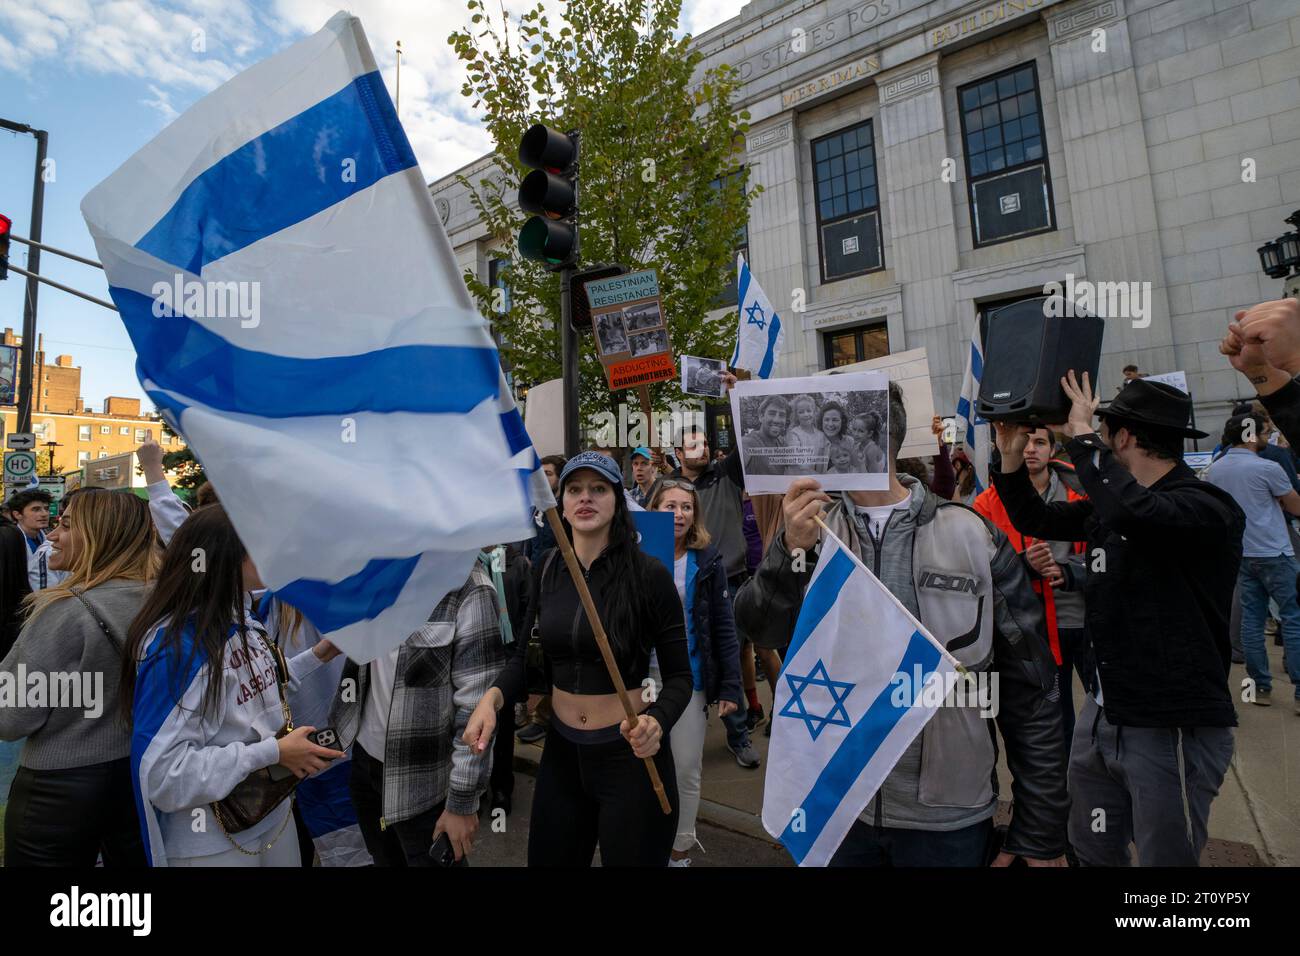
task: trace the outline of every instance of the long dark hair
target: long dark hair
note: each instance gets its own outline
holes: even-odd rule
[[[648,648],[647,635],[656,632],[644,584],[644,578],[650,567],[649,560],[642,552],[637,542],[637,531],[621,487],[611,483],[615,504],[610,527],[610,538],[602,557],[611,563],[611,572],[603,592],[603,622],[612,650],[625,656],[637,647]],[[554,591],[558,575],[568,575],[558,555],[540,583],[543,594]],[[572,542],[573,530],[560,508],[561,519],[567,538]]]
[[[232,626],[237,626],[246,655],[247,646],[242,567],[246,551],[222,506],[210,505],[194,511],[179,528],[166,549],[155,585],[128,629],[120,696],[122,707],[129,716],[133,704],[137,664],[143,647],[161,621],[165,628],[152,652],[172,654],[171,674],[187,674],[197,654],[210,669],[203,701],[203,712],[214,714],[222,691],[225,650]],[[194,638],[187,651],[181,635],[192,621]],[[179,704],[187,688],[174,686],[171,690]]]

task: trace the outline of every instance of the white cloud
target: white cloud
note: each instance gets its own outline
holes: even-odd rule
[[[693,35],[698,35],[736,16],[750,0],[688,0],[683,5],[681,20],[682,26]]]
[[[141,99],[141,103],[157,110],[162,114],[165,123],[169,123],[179,115],[177,111],[173,106],[170,99],[170,95],[153,84],[149,84],[149,90],[152,98]]]

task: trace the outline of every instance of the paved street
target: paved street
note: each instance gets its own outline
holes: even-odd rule
[[[534,781],[531,774],[517,772],[513,811],[506,819],[505,833],[492,832],[487,816],[482,818],[472,866],[524,866],[526,862],[526,848]],[[704,851],[697,848],[692,855],[692,867],[728,866],[733,867],[776,866],[792,866],[789,856],[774,843],[701,822],[697,832]]]

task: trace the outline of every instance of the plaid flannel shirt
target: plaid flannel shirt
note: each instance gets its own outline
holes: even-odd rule
[[[479,800],[488,785],[492,750],[476,756],[461,739],[471,713],[507,661],[500,635],[496,594],[491,581],[477,561],[465,586],[447,595],[433,611],[427,623],[406,639],[399,652],[383,758],[383,823],[404,821],[445,801],[447,811],[465,815],[477,813]],[[350,746],[358,730],[368,690],[370,666],[347,661],[330,719],[346,746]]]

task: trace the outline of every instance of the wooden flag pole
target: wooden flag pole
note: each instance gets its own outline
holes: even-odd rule
[[[557,507],[547,509],[546,515],[567,568],[575,585],[609,675],[621,702],[631,728],[637,727],[639,716],[633,707],[606,634],[594,604],[586,581],[564,528]],[[653,758],[643,758],[654,790],[665,815],[671,814],[672,809]]]

